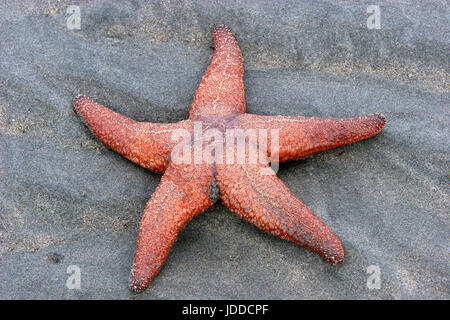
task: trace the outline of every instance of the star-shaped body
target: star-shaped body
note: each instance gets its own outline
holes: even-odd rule
[[[138,122],[123,116],[83,96],[78,96],[74,101],[75,109],[92,131],[105,145],[144,168],[163,173],[162,180],[145,207],[140,227],[130,285],[134,292],[142,292],[159,271],[180,231],[188,221],[211,206],[220,198],[225,206],[262,230],[315,251],[331,264],[341,261],[344,256],[342,245],[330,228],[296,197],[277,177],[271,167],[277,157],[280,162],[306,157],[314,153],[363,140],[377,134],[385,124],[385,118],[379,114],[355,118],[315,118],[255,115],[246,113],[244,91],[242,58],[237,42],[228,28],[224,26],[214,28],[215,51],[211,62],[195,94],[188,119],[175,123],[160,123]],[[239,149],[239,143],[226,143],[238,141],[243,137],[241,144],[245,149]],[[244,131],[244,136],[229,134]],[[254,138],[250,133],[263,133]]]

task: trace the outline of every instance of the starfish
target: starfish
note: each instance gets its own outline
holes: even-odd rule
[[[330,228],[290,191],[276,175],[272,164],[306,157],[317,152],[353,143],[374,136],[385,126],[385,116],[379,114],[350,118],[316,118],[276,116],[265,116],[246,113],[244,90],[242,56],[236,40],[227,26],[219,25],[213,30],[214,52],[212,60],[194,96],[188,119],[173,123],[137,122],[113,111],[81,95],[74,99],[75,110],[91,130],[106,146],[142,167],[163,174],[159,185],[146,205],[141,221],[130,282],[130,289],[136,292],[142,292],[158,273],[180,231],[188,221],[211,206],[220,198],[223,204],[232,211],[264,231],[312,250],[316,252],[332,265],[342,260],[344,256],[342,245]],[[262,134],[254,138],[249,134],[250,130],[261,132],[268,130],[276,133],[269,136]],[[227,161],[221,160],[225,146]],[[245,131],[244,137],[234,134]],[[257,154],[259,161],[251,161]],[[233,145],[230,141],[242,141]],[[229,161],[240,157],[240,161]],[[244,146],[244,153],[239,147]]]

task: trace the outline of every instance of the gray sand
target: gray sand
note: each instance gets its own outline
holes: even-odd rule
[[[0,5],[0,298],[5,299],[210,299],[449,299],[449,182],[448,7],[445,1],[381,1],[381,30],[367,30],[367,1],[355,5],[345,1],[282,1],[278,7],[271,1],[234,1],[224,6],[204,1],[183,5],[147,4],[143,1],[93,1],[81,6],[81,30],[68,30],[66,9],[73,1],[4,1]],[[173,122],[187,118],[193,94],[212,56],[212,28],[221,22],[230,26],[240,45],[244,59],[247,112],[266,115],[342,117],[382,112],[388,119],[383,133],[369,140],[281,165],[278,175],[290,189],[334,230],[345,248],[345,261],[335,266],[328,265],[315,253],[266,234],[232,213],[219,203],[193,219],[182,231],[162,269],[146,291],[136,297],[127,288],[141,214],[146,202],[160,181],[160,175],[141,168],[105,147],[92,135],[73,111],[72,100],[80,92],[127,116],[140,121]],[[78,266],[81,273],[81,289],[67,289],[68,266]],[[380,269],[380,289],[369,289],[367,268],[373,264]]]

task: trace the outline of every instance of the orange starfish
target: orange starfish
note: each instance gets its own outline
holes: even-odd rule
[[[296,197],[276,176],[270,165],[276,164],[276,155],[281,162],[306,157],[314,153],[363,140],[377,134],[386,123],[384,116],[377,114],[355,118],[317,118],[247,115],[244,93],[242,57],[237,42],[228,28],[221,25],[213,29],[215,51],[211,62],[195,94],[188,119],[175,123],[160,123],[138,122],[123,116],[83,96],[78,96],[74,101],[75,109],[94,133],[105,145],[146,169],[164,173],[159,185],[146,205],[141,222],[131,279],[131,289],[136,292],[142,292],[159,271],[180,231],[185,224],[196,215],[214,204],[220,197],[224,205],[262,230],[315,251],[331,264],[335,264],[343,259],[344,255],[341,244],[330,228]],[[261,133],[255,140],[251,134],[257,131]],[[224,146],[226,150],[226,162],[222,158]],[[260,161],[251,161],[257,154]],[[269,136],[263,130],[274,132]]]

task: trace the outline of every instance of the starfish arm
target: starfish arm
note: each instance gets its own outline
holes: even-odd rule
[[[220,192],[222,203],[231,210],[261,229],[276,236],[308,248],[318,253],[331,264],[335,264],[343,259],[344,255],[343,249],[339,240],[327,225],[293,194],[274,173],[269,175],[261,173],[271,170],[267,164],[229,164],[227,165],[217,165],[216,177]]]
[[[190,165],[178,166],[171,162],[164,174],[159,185],[146,205],[141,222],[135,255],[133,269],[131,275],[130,288],[135,292],[142,292],[159,271],[179,233],[183,226],[198,213],[202,212],[212,205],[216,200],[210,195],[215,194],[214,169],[212,165]]]
[[[270,130],[279,129],[279,161],[281,162],[306,157],[315,153],[349,144],[372,137],[381,131],[387,121],[384,116],[380,114],[374,114],[362,117],[348,118],[318,118],[275,116],[263,116],[251,114],[244,114],[238,116],[236,120],[239,127],[246,129],[268,129],[267,149],[270,156],[271,142],[271,134]]]
[[[245,112],[245,102],[243,76],[244,72],[242,62],[242,56],[238,45],[230,30],[224,26],[217,26],[213,33],[215,48],[214,54],[211,62],[206,72],[203,77],[194,97],[190,112],[190,119],[196,119],[202,117],[216,115],[222,115]]]
[[[128,159],[145,168],[158,172],[164,172],[170,157],[171,150],[178,142],[172,140],[172,134],[177,130],[191,130],[193,121],[187,120],[174,123],[161,123],[139,122],[133,120],[111,110],[99,104],[84,96],[78,96],[74,101],[74,105],[77,112],[91,130],[106,146],[119,153]]]

